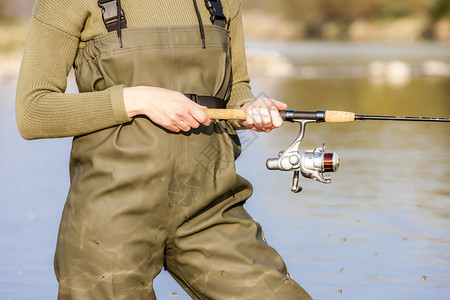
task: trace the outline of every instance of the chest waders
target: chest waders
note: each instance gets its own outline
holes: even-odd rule
[[[73,138],[70,165],[71,186],[62,217],[55,258],[55,268],[60,287],[58,300],[117,299],[155,299],[153,280],[164,266],[193,299],[310,299],[303,289],[289,277],[284,263],[278,253],[266,244],[260,227],[243,208],[243,203],[251,194],[251,184],[235,173],[234,161],[239,148],[232,137],[236,133],[227,123],[217,122],[186,133],[173,133],[165,130],[144,117],[136,117],[128,123]],[[156,86],[188,93],[227,99],[231,75],[228,31],[215,25],[204,25],[206,46],[203,50],[197,27],[122,29],[122,48],[117,41],[117,34],[112,32],[89,41],[80,49],[75,62],[76,77],[80,92],[100,91],[115,85],[136,86],[141,85]]]

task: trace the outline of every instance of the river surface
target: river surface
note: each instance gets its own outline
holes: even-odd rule
[[[237,172],[254,183],[254,193],[246,205],[249,212],[262,224],[268,242],[281,253],[293,277],[316,299],[450,299],[450,123],[431,123],[360,121],[346,124],[308,124],[301,149],[313,149],[326,143],[328,151],[337,153],[341,159],[341,167],[332,176],[333,182],[327,185],[301,177],[302,193],[295,194],[290,191],[292,173],[265,169],[265,161],[287,147],[298,133],[298,124],[286,124],[270,134],[258,134],[247,131],[240,133],[244,150],[237,162]],[[280,68],[276,64],[267,72],[252,71],[252,86],[255,93],[286,101],[291,109],[306,110],[331,109],[353,111],[360,114],[404,115],[450,117],[450,76],[428,76],[421,71],[424,62],[433,59],[448,66],[450,62],[450,46],[443,44],[382,45],[333,43],[268,44],[249,42],[249,53],[278,61],[286,67]],[[57,283],[53,273],[53,257],[60,217],[69,185],[68,166],[71,139],[25,141],[17,133],[14,117],[15,76],[0,82],[0,300],[56,299]],[[387,64],[390,60],[400,60],[408,65],[410,72],[395,81],[387,75],[372,75],[366,73],[372,60]],[[158,299],[190,299],[164,270],[154,282]],[[77,92],[72,79],[67,92]]]

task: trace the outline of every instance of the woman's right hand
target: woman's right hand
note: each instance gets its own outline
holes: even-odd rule
[[[181,93],[175,91],[162,88],[145,86],[137,86],[135,87],[128,87],[124,88],[123,93],[125,108],[129,117],[140,115],[145,115],[154,122],[171,131],[176,132],[182,131],[186,132],[193,128],[197,128],[202,124],[208,126],[212,122],[202,109],[206,108],[192,101]]]

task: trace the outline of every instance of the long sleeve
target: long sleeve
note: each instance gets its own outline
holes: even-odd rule
[[[16,119],[20,134],[26,139],[66,137],[85,134],[116,125],[122,124],[130,120],[126,112],[123,97],[123,86],[114,86],[103,91],[73,94],[65,93],[68,75],[71,69],[78,51],[80,43],[107,33],[101,17],[101,11],[96,1],[84,0],[37,0],[35,7],[19,76],[16,98]],[[170,1],[123,1],[123,8],[127,17],[127,23],[130,28],[168,26],[192,25],[197,26],[198,22],[191,1],[180,1],[175,8]],[[237,107],[253,99],[250,88],[246,65],[245,50],[240,9],[242,4],[240,0],[223,1],[230,20],[230,31],[232,66],[232,86],[229,107]],[[209,12],[203,7],[201,11],[203,20],[209,20]]]
[[[79,94],[65,94],[68,73],[69,73],[79,46],[81,31],[83,27],[85,14],[80,14],[78,19],[70,16],[58,15],[58,5],[53,1],[37,1],[32,20],[19,76],[16,98],[16,119],[20,134],[26,139],[61,137],[79,135],[122,123],[128,120],[123,102],[122,87],[114,87],[104,91]],[[80,12],[84,8],[78,8]]]
[[[228,104],[229,108],[240,108],[244,103],[252,101],[255,98],[251,91],[250,80],[248,73],[246,60],[244,36],[243,31],[241,7],[240,1],[230,1],[233,2],[238,2],[237,8],[235,6],[235,11],[230,20],[230,34],[231,48],[232,70],[232,86],[230,100]]]

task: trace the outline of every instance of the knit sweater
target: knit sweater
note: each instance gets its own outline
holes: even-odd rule
[[[125,109],[122,86],[114,86],[103,91],[73,94],[66,94],[67,77],[73,65],[80,44],[96,37],[107,33],[102,17],[102,13],[95,0],[37,0],[33,14],[19,76],[16,99],[16,119],[20,134],[26,139],[51,138],[81,135],[130,121]],[[192,25],[198,27],[198,21],[192,0],[167,1],[157,0],[122,0],[121,4],[126,16],[128,28],[163,27]],[[251,92],[246,64],[244,40],[242,29],[241,10],[241,0],[222,0],[224,12],[229,21],[231,53],[232,79],[231,97],[227,107],[238,107],[254,98]],[[197,0],[202,20],[209,22],[210,15],[203,1]]]

